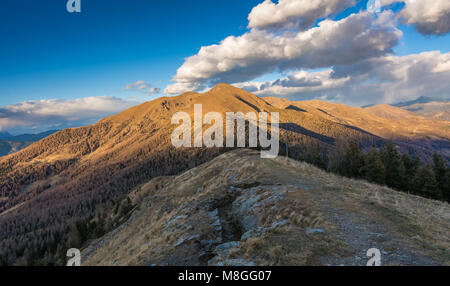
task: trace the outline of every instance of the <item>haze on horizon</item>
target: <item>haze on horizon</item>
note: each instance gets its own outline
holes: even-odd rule
[[[187,91],[205,91],[221,82],[232,84],[260,96],[284,97],[293,100],[317,99],[355,106],[408,101],[424,96],[435,98],[449,98],[450,80],[450,2],[446,0],[380,0],[380,9],[373,8],[374,0],[253,0],[245,1],[235,0],[219,1],[195,0],[120,1],[82,0],[82,12],[70,14],[65,10],[65,1],[56,2],[16,0],[6,2],[0,13],[0,33],[5,42],[0,48],[0,131],[15,134],[86,125],[140,103],[160,97],[177,95]]]

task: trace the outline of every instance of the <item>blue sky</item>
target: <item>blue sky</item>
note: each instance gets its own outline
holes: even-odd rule
[[[76,101],[81,98],[98,97],[113,98],[118,105],[117,109],[111,108],[102,111],[96,116],[91,113],[85,118],[71,118],[75,125],[88,124],[107,114],[116,112],[131,105],[161,96],[167,86],[173,84],[172,79],[176,75],[178,81],[186,81],[177,72],[178,68],[189,66],[188,58],[198,54],[201,47],[217,44],[229,36],[240,36],[253,33],[254,28],[249,28],[249,14],[262,0],[100,0],[82,0],[82,13],[67,13],[66,0],[42,1],[10,0],[3,1],[0,11],[0,34],[2,41],[0,48],[0,130],[7,130],[13,133],[41,131],[51,127],[60,128],[69,126],[70,118],[65,118],[61,123],[62,114],[49,116],[54,122],[44,122],[40,124],[23,123],[10,107],[21,103],[43,101],[40,105]],[[318,65],[312,64],[287,69],[275,65],[247,77],[255,70],[236,70],[236,75],[244,75],[242,83],[235,79],[229,81],[263,96],[270,95],[291,97],[295,99],[319,98],[331,101],[340,101],[356,105],[382,101],[396,101],[388,96],[362,99],[352,95],[345,98],[346,89],[339,82],[331,86],[339,86],[331,92],[326,88],[306,93],[298,86],[294,93],[285,90],[277,95],[278,87],[262,90],[261,86],[273,85],[274,80],[299,76],[289,74],[305,70],[309,76],[323,81],[323,86],[337,74],[333,64]],[[392,48],[395,56],[399,57],[430,51],[438,51],[442,54],[449,53],[450,35],[424,35],[417,32],[414,25],[398,21],[397,28],[404,33]],[[336,21],[344,20],[351,15],[366,10],[367,1],[358,1],[356,5],[339,10],[333,15],[320,18],[309,28],[316,28],[320,22],[326,18]],[[231,78],[213,71],[211,78],[193,79],[192,83],[201,91],[216,81]],[[154,94],[144,94],[136,89],[125,90],[125,86],[142,80],[148,85],[162,90]],[[399,14],[404,4],[398,3],[385,8]],[[434,91],[437,96],[442,96],[442,90]],[[208,58],[195,60],[208,62],[212,59]],[[413,92],[412,98],[423,95]],[[351,81],[357,81],[357,76],[353,75]],[[270,31],[274,35],[281,33]],[[422,86],[416,90],[425,90]]]
[[[125,85],[140,80],[148,81],[162,87],[167,84],[184,58],[196,53],[201,46],[218,42],[230,34],[241,34],[247,23],[246,17],[251,9],[259,1],[244,1],[236,0],[218,1],[196,0],[192,1],[174,0],[107,0],[82,0],[82,13],[69,14],[66,10],[66,0],[45,1],[13,0],[2,2],[0,13],[0,31],[4,44],[0,45],[0,105],[6,105],[27,100],[33,100],[53,98],[72,98],[104,95],[127,96],[123,90]]]

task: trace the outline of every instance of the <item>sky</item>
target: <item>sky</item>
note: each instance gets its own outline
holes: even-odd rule
[[[67,0],[4,0],[0,12],[0,132],[6,131],[13,134],[30,133],[89,124],[137,104],[163,96],[175,96],[187,91],[204,91],[221,82],[229,83],[262,96],[277,96],[297,100],[318,99],[357,106],[361,105],[398,102],[415,99],[421,96],[448,97],[450,70],[450,1],[446,0],[272,0],[80,0],[81,12],[69,13],[66,8]]]

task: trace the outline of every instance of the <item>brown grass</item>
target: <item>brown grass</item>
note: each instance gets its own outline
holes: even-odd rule
[[[326,173],[305,163],[279,158],[272,160],[262,160],[256,151],[238,150],[223,155],[212,161],[179,176],[156,179],[140,188],[146,195],[141,204],[140,210],[135,211],[125,228],[110,237],[108,243],[88,256],[86,265],[146,265],[150,264],[167,265],[202,265],[197,256],[201,249],[195,241],[189,241],[177,246],[178,241],[196,234],[200,235],[202,240],[214,239],[216,235],[211,225],[213,221],[207,214],[207,210],[195,208],[213,200],[221,200],[230,186],[246,185],[259,196],[258,203],[265,206],[261,208],[256,206],[250,211],[258,217],[259,225],[268,229],[262,236],[250,238],[231,250],[227,258],[232,259],[242,258],[260,265],[322,265],[327,261],[338,261],[359,255],[364,250],[357,247],[366,247],[363,241],[357,241],[357,245],[343,238],[343,230],[335,220],[336,215],[344,218],[350,229],[350,239],[360,231],[356,226],[370,232],[374,227],[386,236],[373,242],[383,250],[395,252],[400,245],[415,255],[427,257],[445,265],[449,264],[449,204],[408,195],[362,181],[353,180]],[[287,219],[291,223],[272,229],[272,224]],[[165,186],[158,190],[154,188],[156,180],[162,180]],[[181,215],[187,216],[167,226],[167,223]],[[270,203],[272,198],[282,194],[284,199]],[[324,230],[317,233],[307,233],[310,228]],[[236,174],[234,181],[229,178]]]

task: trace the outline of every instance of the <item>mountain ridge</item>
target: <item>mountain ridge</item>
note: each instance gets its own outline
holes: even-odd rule
[[[352,126],[364,130],[387,140],[391,140],[398,144],[408,146],[414,146],[417,148],[425,148],[431,151],[435,150],[439,151],[448,158],[450,158],[450,146],[448,143],[450,139],[450,122],[442,120],[436,120],[396,107],[388,105],[378,105],[366,108],[346,106],[338,103],[330,103],[316,100],[308,101],[300,101],[294,102],[284,99],[269,97],[265,100],[280,108],[297,108],[304,111],[320,115],[329,120]]]
[[[406,101],[397,103],[391,105],[398,107],[405,107],[416,104],[424,104],[434,102],[448,102],[449,100],[450,99],[440,98],[433,98],[425,96],[422,96],[414,100]]]
[[[441,100],[439,101],[432,101],[416,102],[412,102],[409,104],[405,104],[400,107],[404,109],[433,119],[440,120],[450,121],[450,100]]]
[[[32,245],[41,245],[41,236],[46,237],[45,242],[53,245],[56,241],[65,241],[71,226],[78,221],[100,216],[137,186],[155,177],[175,175],[195,167],[212,159],[229,150],[216,148],[174,148],[170,142],[170,136],[175,127],[171,123],[171,117],[176,112],[183,111],[192,115],[194,104],[203,104],[203,113],[214,111],[223,114],[227,112],[280,112],[280,150],[285,146],[285,133],[289,133],[289,155],[297,158],[313,155],[320,151],[328,152],[336,149],[339,141],[357,140],[363,146],[381,146],[386,140],[372,133],[337,120],[316,109],[305,112],[298,108],[279,108],[249,92],[225,84],[221,84],[203,94],[191,92],[175,97],[164,97],[135,106],[116,115],[105,118],[90,126],[62,130],[45,138],[14,154],[0,158],[0,256],[5,257],[6,264],[23,263]],[[429,150],[418,149],[416,145],[404,146],[421,154],[431,155]],[[50,262],[53,256],[45,252],[47,248],[43,247],[42,253]],[[58,242],[54,251],[63,251],[63,245]]]
[[[129,197],[133,206],[120,226],[89,244],[82,251],[82,265],[125,266],[156,266],[175,265],[208,266],[353,265],[366,266],[366,251],[374,247],[382,251],[383,265],[448,265],[450,261],[444,250],[448,248],[449,240],[446,234],[450,227],[446,214],[450,213],[448,204],[409,195],[364,182],[343,178],[325,172],[305,163],[286,158],[262,159],[255,150],[241,149],[228,152],[208,162],[176,176],[153,179],[131,192]]]

